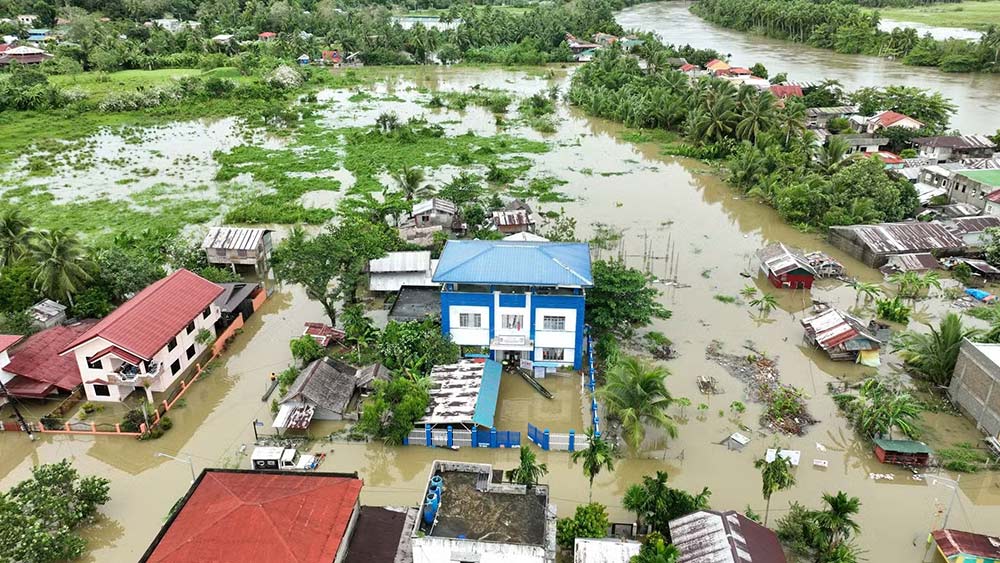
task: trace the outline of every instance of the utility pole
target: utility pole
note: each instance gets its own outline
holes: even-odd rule
[[[176,461],[188,464],[190,469],[191,475],[191,483],[193,484],[196,479],[193,462],[192,456],[189,454],[184,454],[188,459],[184,459],[160,452],[155,452],[154,457],[165,457],[170,459]]]
[[[35,437],[31,429],[25,420],[17,406],[10,396],[2,380],[0,380],[0,397],[6,397],[11,405],[17,420],[20,425],[22,430],[28,434],[30,440],[34,441]]]
[[[942,525],[942,529],[947,528],[947,524],[959,491],[959,482],[962,475],[958,475],[956,480],[935,475],[925,474],[921,475],[925,480],[930,479],[932,485],[937,485],[939,480],[942,481],[942,484],[948,487],[953,491],[946,511],[944,521]]]

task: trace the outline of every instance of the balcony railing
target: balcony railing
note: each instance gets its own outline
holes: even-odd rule
[[[140,367],[125,363],[111,375],[114,383],[126,385],[135,385],[140,384],[143,380],[155,378],[160,374],[161,366],[161,362],[152,362],[144,372]]]

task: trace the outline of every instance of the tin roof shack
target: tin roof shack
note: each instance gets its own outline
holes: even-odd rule
[[[848,147],[848,154],[863,153],[871,153],[878,152],[881,147],[888,144],[890,139],[886,137],[877,137],[871,134],[856,134],[848,135],[835,135],[830,138],[840,138]]]
[[[802,253],[796,249],[788,247],[782,243],[773,243],[757,251],[756,255],[760,263],[761,270],[775,288],[810,289],[816,276],[817,272]]]
[[[833,107],[824,107],[808,108],[806,111],[806,119],[807,127],[814,129],[820,129],[825,128],[829,120],[835,118],[848,118],[857,114],[859,110],[858,106],[835,106]]]
[[[616,538],[575,538],[573,551],[574,563],[630,563],[633,557],[639,554],[642,544],[636,541]]]
[[[949,529],[943,529],[932,532],[932,537],[941,556],[949,563],[1000,563],[1000,537]]]
[[[932,451],[927,445],[921,442],[910,440],[896,440],[876,438],[874,442],[874,453],[881,463],[911,466],[923,467],[928,465]]]
[[[202,244],[202,248],[206,253],[207,259],[210,264],[218,264],[231,266],[236,272],[236,265],[253,266],[256,273],[266,271],[267,260],[272,249],[271,229],[257,228],[211,227]]]
[[[805,333],[806,339],[809,343],[826,351],[831,359],[837,361],[854,361],[868,365],[878,365],[881,343],[876,337],[868,332],[868,328],[858,319],[846,313],[833,309],[828,309],[818,314],[801,320]]]
[[[939,262],[931,253],[913,253],[909,254],[901,254],[889,256],[886,264],[879,269],[883,274],[887,276],[897,272],[924,272],[930,270],[937,269],[941,266]]]
[[[738,563],[786,563],[786,558],[774,532],[735,511],[722,512],[711,510],[702,510],[669,522],[670,535],[673,543],[682,553],[677,563],[740,562]]]
[[[829,228],[828,240],[836,247],[850,254],[870,267],[877,268],[887,263],[889,255],[911,253],[932,252],[936,255],[956,255],[962,252],[964,245],[962,240],[939,223],[910,222],[871,225],[837,226]]]
[[[141,558],[142,563],[166,563],[200,561],[238,561],[242,563],[309,562],[333,563],[344,561],[360,512],[359,497],[363,484],[356,473],[298,473],[221,469],[204,469]],[[295,517],[305,513],[309,518]]]
[[[41,329],[51,328],[64,322],[67,317],[66,313],[67,307],[57,302],[50,299],[45,299],[32,306],[30,313],[32,317],[34,326]]]
[[[400,288],[399,292],[388,313],[388,320],[397,322],[418,321],[430,318],[439,318],[441,314],[441,290],[435,283],[435,287],[428,287],[404,285]]]
[[[356,409],[350,409],[357,388],[356,368],[328,358],[321,358],[310,363],[295,380],[280,403],[280,408],[272,427],[302,430],[307,428],[313,419],[324,420],[357,419]]]
[[[511,234],[523,232],[534,232],[535,227],[535,223],[528,211],[521,209],[517,210],[503,210],[493,211],[491,220],[496,229],[503,234]]]
[[[549,503],[548,485],[537,485],[529,488],[522,485],[494,483],[491,465],[436,460],[433,464],[425,493],[421,516],[412,529],[411,540],[414,563],[438,563],[444,561],[476,561],[480,563],[553,563],[556,552],[556,507]]]
[[[983,135],[956,135],[952,136],[940,136],[915,138],[910,141],[919,148],[919,156],[932,159],[938,162],[961,160],[969,158],[992,158],[996,144],[990,139]]]
[[[809,264],[816,272],[816,276],[820,278],[839,278],[845,275],[845,268],[840,262],[822,251],[814,251],[804,255]]]
[[[1000,278],[1000,269],[993,266],[984,260],[959,257],[946,260],[947,269],[954,269],[955,266],[961,263],[965,264],[970,268],[973,278],[973,284],[983,285],[983,281],[994,281]]]
[[[430,251],[406,251],[402,252],[391,252],[381,258],[371,260],[368,265],[369,275],[369,290],[373,292],[398,292],[404,286],[425,286],[440,287],[437,283],[431,281],[438,262],[437,260],[432,260]]]
[[[439,226],[447,229],[451,229],[457,217],[457,206],[451,201],[439,198],[432,198],[415,203],[408,219],[405,223],[418,228],[424,228],[434,226]]]
[[[1000,440],[1000,344],[991,344],[975,343],[967,339],[962,342],[949,389],[950,399],[964,414],[972,419],[978,428],[990,437]]]
[[[258,297],[263,290],[259,283],[250,283],[239,282],[235,283],[218,283],[223,288],[223,292],[213,303],[220,308],[220,316],[216,323],[217,334],[230,325],[240,314],[244,320],[249,319],[254,312],[253,298]]]
[[[477,425],[487,428],[493,427],[501,376],[501,364],[487,358],[462,359],[458,363],[433,367],[429,376],[431,387],[429,392],[430,402],[424,417],[416,423],[422,428],[426,423],[433,426],[448,425],[470,427]]]
[[[986,215],[987,216],[964,217],[954,219],[944,223],[945,227],[962,241],[966,251],[973,249],[978,249],[983,247],[987,241],[984,231],[989,228],[1000,227],[1000,216]]]

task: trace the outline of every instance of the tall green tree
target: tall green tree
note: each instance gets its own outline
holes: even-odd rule
[[[34,279],[34,288],[53,300],[67,299],[72,304],[74,295],[85,289],[85,284],[93,279],[91,274],[92,264],[86,254],[84,248],[76,236],[64,228],[40,232],[32,241],[30,247],[30,258],[34,266],[32,274]]]
[[[414,167],[404,166],[394,177],[397,184],[403,194],[406,201],[411,202],[416,198],[423,197],[429,191],[427,186],[424,185],[425,175],[423,169]]]
[[[30,222],[15,207],[6,207],[0,214],[0,268],[7,267],[22,257],[28,252],[32,235]]]
[[[949,312],[941,320],[938,326],[927,325],[930,332],[905,331],[897,335],[893,341],[893,349],[899,352],[905,363],[907,369],[926,379],[934,385],[949,386],[962,342],[965,338],[976,338],[980,333],[978,329],[963,327],[960,315]]]
[[[764,525],[766,526],[769,515],[769,509],[771,498],[775,492],[787,489],[795,485],[795,478],[793,474],[791,461],[781,456],[781,449],[778,448],[774,460],[770,462],[763,458],[755,460],[754,467],[761,471],[762,485],[762,495],[766,502]]]
[[[643,538],[639,554],[632,557],[629,563],[676,563],[680,560],[681,553],[675,545],[670,544],[662,534],[654,532]]]
[[[372,438],[381,440],[390,445],[400,445],[414,427],[416,421],[423,417],[430,401],[428,379],[424,377],[412,378],[396,376],[388,381],[379,380],[374,383],[375,389],[372,395],[366,400],[356,428],[360,432]]]
[[[634,329],[649,325],[654,318],[669,318],[670,314],[656,299],[660,294],[659,290],[650,286],[649,276],[616,260],[595,260],[592,265],[594,287],[587,291],[586,316],[590,325],[598,332],[608,332],[623,338],[632,337]]]
[[[641,484],[634,484],[629,486],[623,498],[623,507],[636,514],[638,524],[647,524],[654,532],[669,537],[669,521],[676,519],[700,510],[708,509],[711,493],[706,486],[697,496],[680,489],[672,488],[667,485],[668,475],[665,471],[657,471],[655,476],[644,476]]]
[[[508,479],[514,483],[529,486],[535,486],[548,472],[547,465],[543,463],[538,463],[535,452],[528,447],[520,448],[519,463],[518,467],[508,471],[507,474]]]
[[[591,427],[586,433],[589,442],[587,447],[573,452],[571,457],[574,464],[582,461],[583,472],[588,479],[589,487],[588,497],[592,502],[592,495],[593,481],[602,470],[614,471],[614,453],[611,444],[595,433]]]
[[[605,385],[597,390],[597,398],[605,407],[610,415],[618,419],[621,423],[625,440],[636,451],[644,441],[647,425],[662,429],[671,438],[676,437],[677,431],[676,426],[667,412],[673,401],[671,395],[665,385],[665,379],[670,372],[663,366],[649,364],[635,357],[625,356],[615,362],[607,373]]]
[[[610,524],[605,505],[591,502],[577,507],[572,518],[560,518],[557,522],[557,531],[556,536],[558,545],[563,549],[572,550],[576,538],[606,538],[610,528]]]

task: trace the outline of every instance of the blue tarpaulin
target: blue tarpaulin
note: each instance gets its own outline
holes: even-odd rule
[[[972,288],[965,289],[965,293],[973,297],[978,300],[986,302],[991,301],[997,298],[993,295],[983,290]]]
[[[482,381],[477,400],[473,417],[473,422],[481,426],[488,428],[493,427],[496,407],[499,391],[501,375],[501,363],[486,359],[482,377]]]

